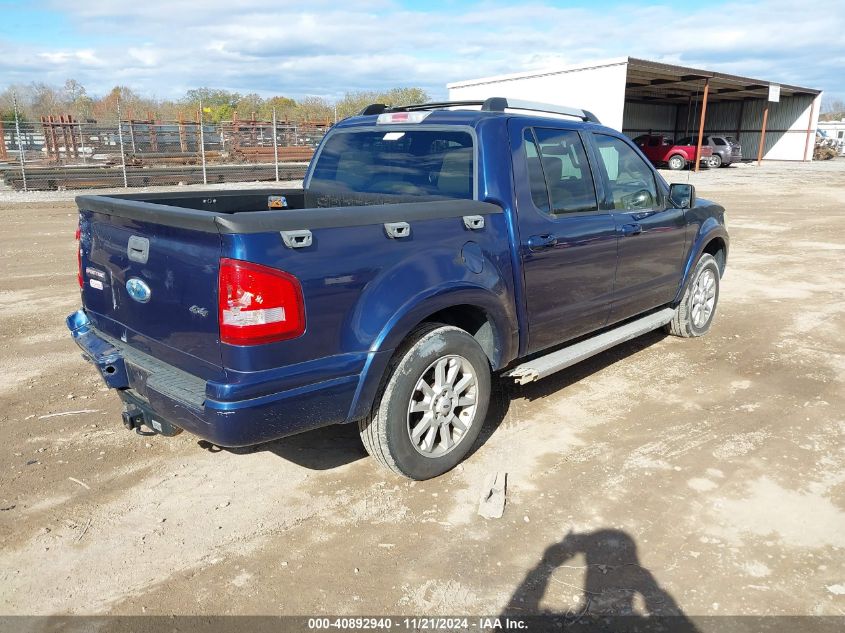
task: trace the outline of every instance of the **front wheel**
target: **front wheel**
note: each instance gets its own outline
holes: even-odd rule
[[[669,169],[674,170],[680,170],[684,168],[686,164],[686,162],[683,156],[677,154],[670,157],[668,161],[668,165]]]
[[[706,334],[711,327],[718,301],[719,293],[720,273],[718,263],[712,255],[705,253],[700,258],[671,321],[666,327],[669,333],[682,337],[697,337]]]
[[[411,335],[407,344],[398,351],[390,367],[388,380],[370,417],[359,422],[359,432],[367,452],[386,468],[411,479],[422,480],[438,476],[453,468],[466,456],[477,438],[487,413],[491,388],[490,367],[486,355],[472,336],[459,328],[437,324],[425,324]]]

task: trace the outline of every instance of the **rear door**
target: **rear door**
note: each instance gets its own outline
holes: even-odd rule
[[[562,127],[531,126],[526,120],[513,118],[509,121],[520,238],[520,247],[529,325],[529,353],[540,350],[603,327],[609,314],[616,260],[616,230],[611,213],[599,209],[595,175],[589,163],[583,141],[578,131]]]
[[[221,246],[218,233],[143,222],[114,215],[83,210],[80,214],[83,288],[83,304],[94,325],[102,332],[180,368],[205,378],[220,377],[221,360],[217,314],[217,284]]]
[[[683,210],[673,207],[658,182],[653,168],[643,160],[627,139],[603,133],[591,133],[597,168],[606,194],[604,205],[611,210],[616,229],[620,237],[613,304],[609,319],[612,324],[665,304],[674,298],[681,276],[685,246],[686,222]]]

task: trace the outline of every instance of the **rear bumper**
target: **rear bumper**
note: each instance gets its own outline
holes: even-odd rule
[[[119,390],[129,390],[126,394],[145,403],[147,408],[168,422],[220,446],[232,447],[257,444],[323,426],[349,421],[360,395],[359,385],[366,367],[380,366],[382,353],[361,354],[360,363],[351,362],[345,363],[354,373],[322,379],[315,370],[307,383],[300,378],[298,387],[267,393],[265,389],[249,389],[250,385],[210,383],[138,351],[95,330],[82,309],[67,317],[67,325],[73,338],[82,350],[84,357],[96,366],[107,386]],[[259,395],[245,399],[227,400],[209,397],[210,393],[219,394],[252,392]],[[266,377],[256,372],[253,378],[255,386],[267,384]]]

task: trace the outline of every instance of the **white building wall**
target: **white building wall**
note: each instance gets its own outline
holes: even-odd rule
[[[815,97],[803,97],[781,98],[780,103],[769,103],[769,110],[768,129],[786,129],[783,133],[767,133],[766,141],[763,158],[771,160],[788,160],[793,161],[812,160],[815,131],[817,127],[822,94]],[[810,131],[808,144],[808,126]],[[755,148],[760,146],[758,141]],[[805,147],[807,150],[805,158]]]
[[[478,100],[493,97],[507,97],[586,109],[596,115],[603,125],[622,131],[627,67],[627,58],[601,62],[588,66],[575,66],[456,82],[447,85],[450,100]]]

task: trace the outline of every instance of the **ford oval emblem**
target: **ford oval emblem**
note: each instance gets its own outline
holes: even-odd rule
[[[132,299],[140,303],[147,303],[151,297],[151,289],[144,281],[136,277],[132,277],[126,283],[126,288],[129,295]]]

